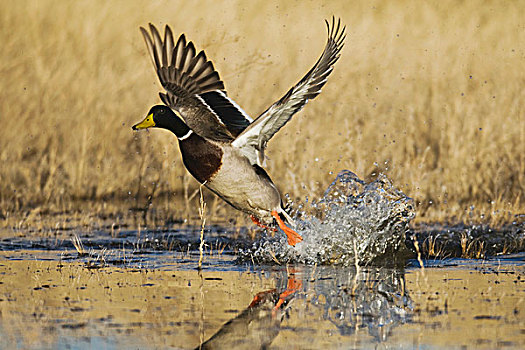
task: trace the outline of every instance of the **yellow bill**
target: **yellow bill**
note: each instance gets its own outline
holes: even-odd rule
[[[155,125],[155,123],[153,119],[153,114],[149,114],[143,121],[137,124],[132,127],[133,130],[144,129],[145,129],[156,126]]]

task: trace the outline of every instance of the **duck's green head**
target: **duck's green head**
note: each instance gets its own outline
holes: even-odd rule
[[[178,137],[182,137],[190,132],[190,128],[168,107],[164,105],[156,105],[151,108],[146,117],[141,123],[135,124],[132,128],[133,130],[146,129],[153,127],[162,128],[167,129],[171,131]]]

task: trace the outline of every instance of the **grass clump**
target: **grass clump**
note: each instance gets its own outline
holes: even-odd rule
[[[165,132],[132,133],[130,128],[157,100],[160,88],[139,33],[138,25],[170,23],[176,33],[183,32],[214,61],[231,96],[254,117],[285,93],[314,64],[325,42],[323,19],[338,15],[349,29],[343,54],[321,95],[314,100],[281,131],[270,144],[268,170],[279,187],[293,198],[320,195],[340,169],[350,169],[361,177],[372,178],[382,171],[418,203],[418,221],[432,220],[510,222],[525,209],[525,125],[523,103],[525,99],[525,36],[522,18],[525,8],[522,2],[491,1],[482,3],[446,1],[438,2],[338,2],[299,4],[259,1],[247,3],[128,2],[119,5],[102,1],[77,2],[29,1],[0,3],[0,37],[2,41],[0,105],[0,194],[1,216],[5,219],[35,210],[46,212],[75,210],[79,201],[92,201],[99,212],[126,212],[131,208],[146,215],[155,209],[159,217],[178,219],[196,215],[198,184],[189,177],[181,163],[176,140]],[[232,211],[219,201],[210,200],[209,219],[233,216]]]

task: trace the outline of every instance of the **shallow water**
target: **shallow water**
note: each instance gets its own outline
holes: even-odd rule
[[[391,182],[383,175],[368,184],[347,169],[339,173],[319,201],[293,204],[297,225],[296,229],[305,239],[295,247],[287,245],[284,235],[279,235],[256,242],[251,248],[242,252],[241,258],[263,262],[278,261],[282,263],[329,264],[344,266],[370,264],[403,262],[406,258],[405,242],[410,220],[415,216],[413,201],[393,186]]]
[[[198,254],[176,257],[171,253],[158,254],[137,266],[131,261],[121,266],[94,267],[82,261],[63,261],[63,251],[23,251],[0,252],[0,348],[184,348],[195,348],[202,344],[211,348],[260,348],[268,345],[271,349],[365,348],[460,348],[464,346],[472,348],[524,348],[525,339],[525,255],[480,261],[453,259],[445,261],[426,261],[427,268],[419,269],[417,261],[410,261],[408,268],[318,266],[293,265],[271,266],[235,263],[235,257],[228,254],[206,256],[203,271],[196,270]]]
[[[239,349],[400,348],[525,348],[525,223],[517,221],[498,231],[482,226],[433,226],[410,228],[410,221],[415,215],[412,201],[382,176],[367,184],[349,171],[340,172],[319,201],[289,204],[304,240],[295,247],[288,246],[283,233],[260,232],[257,240],[250,239],[246,228],[206,227],[202,266],[199,270],[199,227],[174,226],[145,230],[113,225],[87,231],[80,227],[54,231],[50,234],[18,230],[0,232],[0,311],[0,348],[107,348],[183,348]],[[477,257],[483,259],[471,260],[458,257]]]

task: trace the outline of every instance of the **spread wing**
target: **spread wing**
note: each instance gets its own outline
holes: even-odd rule
[[[204,51],[197,52],[193,43],[187,41],[185,35],[181,35],[175,43],[171,28],[166,25],[163,39],[155,26],[149,23],[149,33],[144,27],[140,28],[147,46],[152,61],[160,81],[167,93],[160,93],[161,100],[169,107],[178,111],[190,128],[204,137],[220,141],[230,141],[239,134],[251,123],[252,119],[232,100],[226,94],[224,85],[213,65],[207,58]]]
[[[324,50],[319,59],[306,75],[279,100],[271,106],[264,112],[237,137],[231,144],[240,149],[247,156],[252,164],[257,164],[262,166],[264,161],[264,151],[268,142],[291,118],[296,113],[301,110],[308,101],[316,97],[320,92],[332,70],[334,65],[340,57],[340,52],[343,46],[345,37],[345,26],[341,26],[340,19],[336,20],[333,16],[331,23],[325,21],[327,26],[328,36],[327,42]]]
[[[164,41],[161,37],[159,32],[154,25],[149,24],[150,34],[145,28],[141,27],[140,29],[143,35],[154,66],[162,85],[168,92],[178,96],[184,97],[215,90],[224,90],[224,85],[220,78],[211,61],[207,60],[205,53],[201,51],[197,54],[193,42],[187,42],[184,33],[179,37],[175,45],[171,27],[165,26]]]

